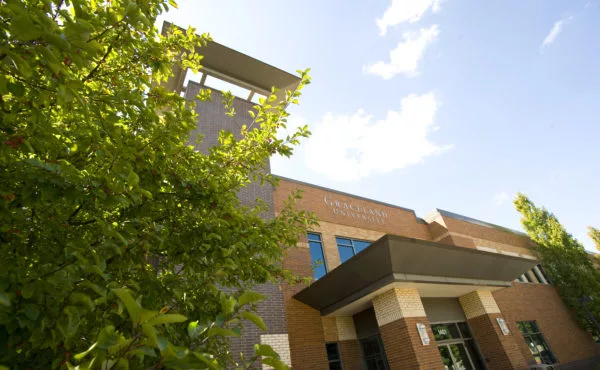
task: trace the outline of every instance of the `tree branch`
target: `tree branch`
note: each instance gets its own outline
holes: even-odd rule
[[[108,47],[107,51],[102,58],[94,68],[82,81],[83,82],[90,80],[98,70],[101,65],[105,62],[108,56],[112,51],[115,43],[120,39],[120,33],[115,40],[113,44],[112,44]]]

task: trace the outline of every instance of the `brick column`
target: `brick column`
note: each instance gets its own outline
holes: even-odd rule
[[[322,319],[326,342],[338,342],[340,356],[343,368],[349,370],[364,370],[364,365],[360,345],[358,340],[353,318],[352,316],[339,316],[335,317],[322,317]]]
[[[523,369],[527,367],[526,362],[516,342],[519,338],[514,335],[518,334],[511,331],[508,335],[504,335],[496,319],[502,317],[500,310],[491,292],[487,291],[475,291],[459,298],[461,305],[466,316],[474,338],[478,345],[481,352],[485,359],[488,370]]]
[[[390,369],[421,369],[425,370],[438,369],[443,369],[444,367],[419,294],[416,289],[402,289],[394,288],[373,299],[373,305],[375,312]],[[425,324],[430,340],[429,346],[422,344],[417,328],[417,323]]]

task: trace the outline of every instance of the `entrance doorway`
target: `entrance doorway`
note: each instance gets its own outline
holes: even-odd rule
[[[468,326],[466,322],[454,322],[452,323],[442,323],[432,324],[431,327],[438,345],[438,349],[446,370],[484,370],[484,367]]]
[[[365,366],[366,370],[388,370],[388,366],[386,357],[381,338],[379,334],[361,339],[360,342],[362,353],[363,359]]]

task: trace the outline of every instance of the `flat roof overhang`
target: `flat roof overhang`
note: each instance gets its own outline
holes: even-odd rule
[[[259,93],[268,96],[272,87],[282,90],[281,97],[285,97],[284,91],[294,91],[298,86],[301,80],[299,76],[294,75],[211,40],[207,45],[197,49],[197,52],[203,56],[201,72]],[[179,93],[184,87],[186,71],[174,64],[172,68],[174,75],[163,85],[169,90]],[[176,26],[168,22],[163,22],[162,34],[166,35],[170,28]],[[179,28],[184,32],[187,30]]]
[[[312,284],[295,295],[294,298],[320,311],[322,316],[345,314],[352,314],[370,306],[372,298],[394,287],[411,287],[419,289],[421,296],[456,297],[474,290],[495,290],[510,286],[513,280],[537,264],[537,260],[501,254],[393,235],[386,235]]]

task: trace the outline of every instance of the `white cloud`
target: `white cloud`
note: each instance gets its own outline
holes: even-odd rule
[[[510,200],[510,199],[509,195],[505,192],[501,192],[493,197],[494,204],[497,206],[500,206],[506,203],[506,202]]]
[[[553,26],[550,31],[545,38],[542,43],[542,47],[547,46],[553,43],[556,39],[563,29],[565,24],[573,19],[573,16],[569,16],[566,20],[564,19],[559,20],[554,23]]]
[[[430,27],[421,29],[417,32],[406,32],[402,34],[403,39],[396,48],[390,51],[390,62],[379,61],[362,68],[365,72],[379,76],[385,79],[390,79],[396,75],[401,73],[407,76],[414,76],[418,74],[418,65],[428,45],[435,41],[440,32],[437,24]]]
[[[380,35],[383,36],[387,33],[387,28],[405,22],[414,23],[420,20],[426,11],[431,8],[434,13],[439,11],[440,9],[441,0],[392,0],[391,5],[386,10],[381,18],[376,20],[377,25],[380,30]]]
[[[421,95],[411,94],[401,100],[400,111],[389,111],[383,120],[375,120],[362,109],[351,115],[336,115],[328,113],[318,122],[309,124],[312,135],[301,147],[297,154],[303,154],[304,166],[335,181],[356,181],[375,174],[387,173],[423,162],[426,157],[439,154],[451,148],[451,146],[439,146],[431,142],[428,136],[434,129],[434,119],[440,103],[433,92]],[[272,163],[276,173],[280,171],[288,173],[288,169],[300,165],[283,161],[278,157]],[[288,128],[299,125],[301,120],[296,118],[297,124],[290,122]],[[299,171],[298,167],[293,171]]]

